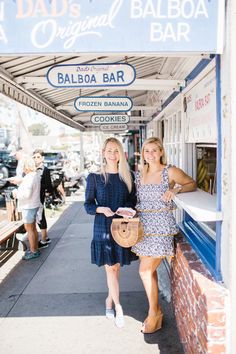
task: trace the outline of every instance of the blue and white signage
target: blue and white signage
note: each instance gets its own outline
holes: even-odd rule
[[[112,64],[106,63],[102,63],[96,64],[71,64],[57,65],[53,66],[48,70],[47,75],[47,79],[50,85],[57,88],[66,87],[81,87],[79,88],[86,87],[123,86],[129,85],[135,80],[136,74],[135,70],[132,65],[125,63],[116,63]]]
[[[223,48],[225,5],[225,0],[95,0],[0,0],[0,43],[1,53],[13,54],[38,53],[103,53],[119,52],[126,53],[133,52],[137,53],[146,52],[193,52],[222,53]]]
[[[125,124],[129,122],[129,120],[130,120],[128,115],[120,115],[116,114],[112,115],[112,114],[110,115],[94,115],[91,117],[91,121],[92,123],[97,125],[104,124]]]
[[[90,111],[111,112],[126,112],[130,111],[133,105],[133,103],[130,97],[122,96],[83,96],[77,98],[74,103],[75,107],[78,111],[85,111],[92,112]]]
[[[124,131],[128,129],[128,128],[127,124],[109,124],[111,125],[103,124],[105,125],[100,125],[100,130],[105,132],[112,131]]]

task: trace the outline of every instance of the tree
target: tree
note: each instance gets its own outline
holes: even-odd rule
[[[47,125],[48,124],[42,123],[36,123],[34,124],[33,124],[28,127],[28,131],[34,136],[44,136],[48,135],[50,131]]]

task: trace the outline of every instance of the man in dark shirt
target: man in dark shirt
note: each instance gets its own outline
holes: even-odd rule
[[[47,223],[45,215],[45,211],[44,206],[45,196],[48,195],[52,194],[53,190],[49,169],[45,166],[44,165],[43,160],[44,162],[44,154],[43,150],[39,149],[36,149],[33,153],[33,158],[35,162],[36,168],[37,166],[37,171],[41,177],[41,180],[40,199],[43,207],[42,212],[42,216],[40,222],[38,223],[39,227],[41,230],[41,239],[39,242],[38,247],[41,248],[46,248],[51,242],[50,238],[48,238],[47,233]]]

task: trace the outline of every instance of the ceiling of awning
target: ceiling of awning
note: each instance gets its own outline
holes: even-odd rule
[[[184,87],[186,78],[205,56],[198,54],[175,56],[141,55],[139,56],[112,54],[108,56],[83,55],[79,56],[62,56],[58,55],[34,56],[0,56],[0,92],[27,106],[67,125],[78,129],[82,131],[96,130],[100,127],[92,124],[90,120],[93,112],[80,112],[75,109],[74,104],[75,99],[81,96],[128,96],[133,100],[133,105],[128,126],[128,130],[136,130],[142,125],[146,125],[153,117],[156,112],[160,111],[163,104],[174,92],[179,92]],[[136,69],[136,79],[131,85],[123,87],[102,87],[74,88],[54,88],[47,82],[46,74],[50,67],[57,64],[72,64],[119,63],[130,63]]]

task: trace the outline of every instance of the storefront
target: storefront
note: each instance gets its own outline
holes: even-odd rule
[[[6,55],[10,53],[22,55],[36,54],[74,53],[75,57],[79,52],[81,57],[93,53],[101,58],[104,53],[119,53],[146,56],[186,56],[197,53],[204,58],[186,75],[185,79],[168,99],[163,100],[157,88],[152,89],[160,99],[158,107],[154,102],[152,108],[152,121],[146,124],[144,118],[140,124],[129,130],[131,135],[126,139],[128,158],[134,169],[137,169],[140,146],[145,137],[157,135],[163,138],[169,162],[183,169],[197,180],[199,191],[192,193],[181,194],[175,199],[179,209],[177,215],[183,237],[177,244],[177,255],[173,268],[172,286],[175,310],[180,336],[187,353],[231,353],[234,349],[233,331],[236,327],[236,306],[233,301],[236,290],[236,284],[232,271],[236,265],[236,243],[233,236],[236,229],[235,213],[236,203],[233,198],[235,188],[233,182],[236,177],[235,164],[236,144],[235,103],[236,89],[234,80],[236,53],[232,38],[235,31],[235,5],[232,0],[227,2],[222,0],[214,1],[195,0],[177,1],[150,1],[134,0],[128,1],[116,0],[108,7],[105,1],[71,1],[45,1],[18,1],[11,1],[8,8],[4,7],[4,2],[0,0],[0,32],[1,54]],[[14,14],[14,26],[7,28],[6,21],[10,15]],[[95,33],[96,40],[90,38],[90,30]],[[13,36],[13,29],[20,34],[17,38]],[[226,12],[226,31],[224,31],[224,16]],[[147,90],[151,90],[151,82],[148,82]],[[73,26],[73,21],[77,18],[77,26]],[[42,78],[37,78],[35,81],[44,82]],[[24,25],[23,35],[20,30]]]

